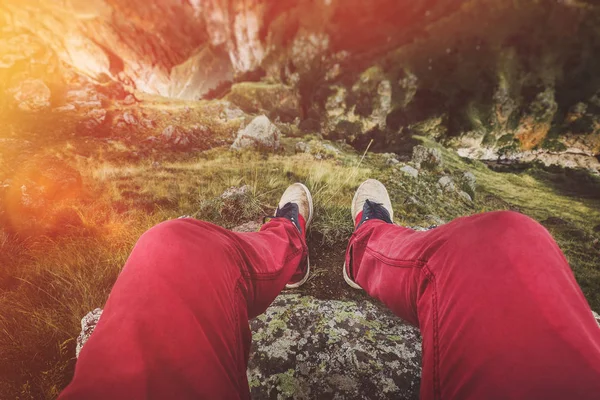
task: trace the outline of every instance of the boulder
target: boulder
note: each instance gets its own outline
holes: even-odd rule
[[[413,148],[412,161],[421,169],[438,170],[443,167],[443,160],[441,151],[439,149],[431,148],[426,147],[421,145],[418,145]]]
[[[333,300],[321,300],[308,296],[293,294],[284,294],[279,296],[264,314],[251,321],[253,344],[248,370],[248,375],[252,397],[256,399],[281,398],[322,398],[327,397],[384,399],[391,398],[418,398],[420,375],[421,345],[418,330],[406,324],[386,310],[367,301],[357,302]]]
[[[367,301],[320,300],[313,297],[296,294],[281,294],[264,314],[250,321],[253,339],[247,373],[252,399],[291,398],[328,398],[338,397],[350,399],[418,399],[420,382],[421,341],[418,329],[406,324],[383,307]],[[77,354],[94,329],[102,310],[96,309],[82,319],[82,331],[78,339]]]
[[[404,174],[413,178],[417,178],[419,173],[420,172],[416,169],[408,165],[406,165],[401,168],[400,167],[400,171],[404,173]]]
[[[252,148],[266,150],[277,150],[280,145],[280,138],[281,134],[279,130],[266,116],[262,115],[257,117],[247,126],[239,131],[237,137],[231,147],[232,150],[239,150],[247,148]]]
[[[322,300],[297,294],[281,294],[272,304],[264,314],[250,321],[253,338],[247,373],[252,399],[292,398],[307,399],[317,398],[376,399],[418,399],[420,386],[421,340],[418,329],[406,324],[383,307],[367,301]],[[96,308],[82,319],[82,330],[77,340],[76,356],[92,333],[103,311]],[[593,316],[600,326],[600,316],[592,311]]]
[[[174,147],[184,147],[189,145],[192,141],[190,135],[185,132],[180,128],[176,126],[168,125],[162,132],[160,136],[161,140]]]
[[[465,171],[460,175],[459,182],[460,188],[465,192],[473,199],[475,198],[476,186],[476,178],[473,173],[469,171]]]
[[[438,181],[438,185],[446,192],[451,192],[455,190],[456,188],[454,183],[451,177],[447,176],[442,176]]]
[[[41,111],[50,107],[51,91],[41,79],[27,79],[8,89],[8,93],[12,95],[15,103],[19,110],[27,112],[34,112]]]

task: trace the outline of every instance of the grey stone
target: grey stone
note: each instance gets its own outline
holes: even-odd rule
[[[141,124],[144,128],[151,129],[156,127],[156,126],[155,122],[149,119],[145,118],[141,119]]]
[[[224,121],[229,121],[238,119],[242,118],[246,115],[240,108],[228,101],[224,101],[223,108],[222,113],[221,111],[220,118]]]
[[[245,186],[237,187],[231,187],[225,190],[220,197],[223,200],[229,201],[230,200],[236,200],[243,197],[247,196],[250,192],[251,191],[251,187],[247,185],[243,185]]]
[[[417,178],[419,173],[420,172],[416,169],[408,165],[406,165],[399,169],[404,173],[404,174],[414,178]]]
[[[76,358],[78,358],[81,350],[91,335],[97,324],[102,314],[102,309],[97,308],[84,316],[81,321],[81,325],[82,329],[76,341]]]
[[[239,150],[247,148],[251,148],[269,150],[277,150],[280,145],[280,138],[281,134],[278,128],[266,116],[262,115],[257,117],[247,126],[239,131],[236,139],[230,148],[233,150]]]
[[[321,143],[322,148],[327,152],[333,153],[337,155],[341,153],[336,147],[328,143]]]
[[[447,192],[450,192],[455,190],[455,185],[451,177],[447,176],[442,176],[438,181],[438,183],[443,190]]]
[[[469,203],[473,201],[470,195],[464,191],[459,191],[458,196],[459,194],[459,197],[468,202],[470,202]]]
[[[474,174],[469,171],[465,171],[460,177],[459,181],[461,189],[468,194],[471,198],[475,198],[476,188],[476,178]]]
[[[137,118],[131,113],[127,112],[123,114],[123,119],[128,125],[132,125],[133,126],[137,125]]]
[[[166,142],[174,146],[179,146],[177,147],[185,146],[189,145],[191,141],[189,136],[178,127],[172,125],[168,125],[162,132],[161,135],[161,139]]]
[[[397,159],[397,155],[393,153],[381,153],[381,156],[385,158],[386,165],[395,165],[399,164],[399,160]]]
[[[438,226],[443,225],[446,223],[442,218],[436,215],[430,214],[431,215],[427,215],[427,219],[431,221],[432,222],[434,226]]]
[[[383,399],[392,398],[418,398],[420,375],[421,349],[420,336],[417,329],[406,324],[383,308],[366,301],[358,302],[331,300],[319,300],[312,297],[293,294],[285,294],[279,296],[264,314],[250,322],[253,335],[253,345],[248,370],[248,376],[252,397],[256,399],[279,398],[322,398],[326,397]]]
[[[221,203],[220,202],[219,211],[220,215],[234,219],[239,215],[241,210],[244,210],[247,205],[250,201],[250,197],[252,193],[252,188],[247,185],[239,187],[231,187],[224,191],[219,198]]]
[[[32,112],[41,111],[50,107],[51,91],[41,79],[27,79],[8,89],[8,93],[12,95],[15,103],[21,111]]]
[[[295,146],[295,152],[298,153],[310,153],[311,147],[310,145],[304,142],[297,142]]]
[[[81,122],[81,126],[84,132],[88,132],[93,131],[103,124],[106,119],[107,111],[102,108],[95,108],[86,112],[84,115],[83,121]]]
[[[262,225],[260,221],[251,221],[249,222],[248,222],[233,228],[232,231],[237,232],[256,232],[260,229]]]
[[[128,94],[123,101],[123,104],[126,105],[132,105],[136,103],[136,101],[135,97],[131,94]]]
[[[416,145],[413,149],[412,161],[420,168],[424,169],[437,170],[443,168],[443,160],[441,151],[439,149],[431,148],[426,147],[421,145]]]

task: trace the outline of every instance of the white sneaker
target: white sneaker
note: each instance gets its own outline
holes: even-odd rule
[[[275,212],[275,216],[289,219],[296,227],[305,238],[306,233],[313,217],[313,203],[311,194],[307,187],[300,183],[295,183],[288,187],[281,197],[277,210]],[[309,258],[307,253],[306,261],[306,265],[302,265],[292,278],[292,279],[286,286],[287,289],[292,289],[300,287],[308,280],[310,269]],[[305,221],[305,230],[303,233],[298,216],[301,214]]]
[[[384,185],[380,182],[374,179],[368,179],[360,185],[356,192],[352,202],[352,215],[355,226],[355,230],[369,220],[378,219],[388,223],[393,223],[393,211],[389,195]],[[353,288],[358,289],[363,289],[352,279],[350,271],[344,262],[343,271],[343,276],[346,283]],[[357,223],[356,220],[360,212],[362,212],[361,220]]]

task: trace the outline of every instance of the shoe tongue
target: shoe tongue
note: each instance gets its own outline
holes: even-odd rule
[[[363,213],[363,211],[360,211],[357,215],[355,219],[355,228],[356,228],[362,219]]]

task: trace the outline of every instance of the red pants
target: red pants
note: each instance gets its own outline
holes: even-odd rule
[[[423,338],[421,399],[588,399],[600,397],[600,331],[564,257],[547,231],[533,220],[513,212],[495,212],[460,219],[431,231],[419,232],[377,221],[366,222],[351,238],[346,261],[352,260],[355,279],[368,293],[384,302],[398,316],[420,327]],[[142,235],[113,289],[96,330],[80,354],[73,381],[61,395],[62,399],[206,398],[211,399],[249,398],[246,370],[251,337],[247,319],[262,314],[287,283],[306,254],[306,243],[290,221],[275,218],[256,233],[233,233],[212,224],[186,219],[164,222]]]

